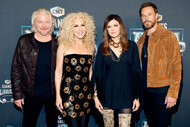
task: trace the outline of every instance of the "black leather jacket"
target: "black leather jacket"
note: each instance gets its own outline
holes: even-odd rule
[[[32,34],[27,34],[20,37],[17,44],[13,59],[12,64],[11,75],[12,89],[14,101],[15,100],[21,99],[25,96],[23,95],[28,95],[33,96],[33,89],[35,78],[36,65],[38,53],[38,47],[35,41],[34,34],[35,33],[30,33]],[[54,73],[56,61],[56,57],[57,43],[56,37],[53,35],[52,34],[52,39],[51,58],[51,73],[52,91],[52,95],[55,91],[54,78]]]

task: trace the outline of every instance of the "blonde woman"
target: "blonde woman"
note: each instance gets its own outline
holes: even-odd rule
[[[87,114],[90,112],[90,103],[91,99],[90,84],[89,79],[90,81],[92,70],[91,72],[93,57],[95,41],[95,27],[94,23],[93,18],[84,12],[78,12],[76,13],[71,13],[66,16],[63,20],[58,36],[58,41],[59,45],[58,47],[56,65],[55,76],[56,98],[56,105],[59,111],[62,113],[63,117],[69,118],[72,127],[79,127],[77,126],[85,127]]]

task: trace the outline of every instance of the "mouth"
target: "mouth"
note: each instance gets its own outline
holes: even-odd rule
[[[117,32],[111,32],[111,34],[115,34]]]
[[[151,21],[150,21],[146,21],[142,24],[151,23]]]
[[[78,35],[83,35],[83,32],[78,32]]]
[[[48,30],[48,28],[41,28],[41,30]]]

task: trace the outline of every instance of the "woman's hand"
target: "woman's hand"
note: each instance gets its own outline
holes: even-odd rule
[[[58,97],[56,97],[56,106],[58,110],[62,113],[63,113],[62,108],[63,110],[62,100],[60,96]]]
[[[137,111],[139,109],[140,105],[139,99],[135,99],[133,102],[133,107],[132,108],[133,112]]]
[[[101,114],[105,113],[103,111],[103,107],[100,102],[97,96],[94,98],[95,104],[95,106]]]

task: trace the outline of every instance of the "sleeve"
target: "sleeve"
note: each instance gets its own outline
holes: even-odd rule
[[[95,60],[95,64],[94,64],[92,76],[91,81],[91,91],[93,95],[94,93],[94,87],[96,84],[97,93],[100,100],[104,98],[104,93],[103,95],[104,91],[103,93],[104,89],[104,69],[103,56],[101,52],[101,44],[98,49],[97,54]]]
[[[173,34],[172,32],[170,39],[170,49],[171,47],[170,52],[171,50],[170,55],[170,59],[171,69],[170,67],[171,71],[170,69],[171,74],[170,78],[171,78],[170,82],[170,86],[167,94],[168,97],[172,97],[177,99],[178,98],[179,88],[180,90],[181,76],[182,68],[181,57],[179,44],[177,40],[177,38]]]
[[[133,99],[140,99],[141,102],[142,98],[142,89],[143,91],[142,84],[142,76],[140,67],[140,63],[138,50],[137,46],[135,42],[133,42],[133,62],[132,77],[132,87]]]
[[[19,39],[16,47],[12,62],[11,71],[11,81],[12,85],[13,99],[16,100],[21,99],[23,98],[22,83],[22,68],[20,55],[20,51],[21,39]]]

